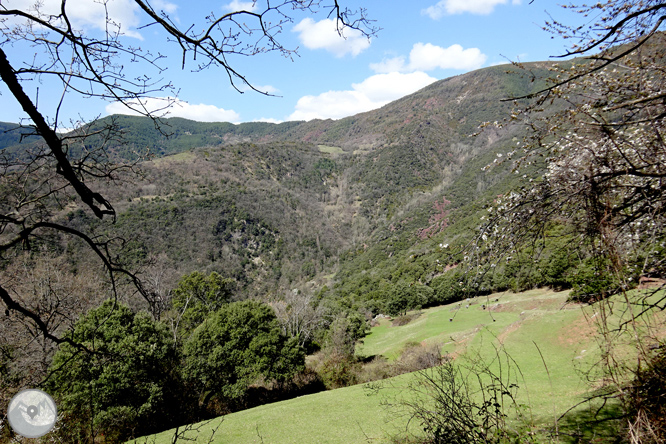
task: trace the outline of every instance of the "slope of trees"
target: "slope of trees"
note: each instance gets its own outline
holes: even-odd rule
[[[0,77],[8,92],[7,97],[19,104],[29,118],[16,127],[14,134],[31,136],[22,150],[5,149],[0,154],[0,298],[5,316],[17,317],[12,324],[26,327],[48,341],[64,346],[56,360],[53,378],[69,363],[79,365],[70,375],[60,375],[58,387],[65,387],[67,382],[78,383],[76,393],[81,398],[64,402],[71,415],[78,416],[84,398],[95,406],[84,419],[86,441],[103,429],[111,442],[132,434],[134,426],[160,397],[159,387],[153,385],[141,365],[169,365],[161,341],[153,342],[157,350],[137,350],[134,358],[122,354],[146,343],[131,344],[132,332],[123,335],[122,326],[141,325],[160,337],[161,327],[153,327],[153,321],[118,308],[99,318],[81,319],[78,330],[65,334],[60,313],[47,309],[61,302],[60,295],[44,291],[45,300],[34,301],[22,290],[11,269],[30,253],[31,259],[69,254],[67,267],[78,271],[88,266],[89,273],[101,281],[115,308],[119,297],[128,296],[135,306],[138,295],[156,316],[163,296],[153,285],[146,285],[137,274],[141,252],[114,230],[113,224],[118,218],[117,204],[103,192],[120,180],[136,178],[135,159],[127,160],[127,152],[114,152],[123,142],[122,120],[113,118],[91,125],[62,121],[63,107],[71,96],[117,102],[143,115],[164,134],[169,131],[160,126],[159,116],[174,100],[166,99],[162,110],[147,109],[147,99],[157,96],[175,97],[177,87],[162,79],[162,55],[152,48],[134,46],[124,33],[128,25],[117,20],[107,2],[90,2],[103,20],[95,25],[80,26],[72,9],[80,7],[76,1],[56,2],[4,2],[0,8]],[[279,38],[283,26],[293,20],[294,15],[326,11],[334,18],[340,32],[345,28],[354,28],[368,36],[376,32],[362,9],[352,11],[335,2],[329,6],[316,1],[266,2],[253,12],[240,10],[217,16],[209,14],[196,23],[182,26],[155,2],[135,0],[140,23],[156,31],[166,42],[181,51],[183,68],[220,70],[233,87],[257,90],[231,63],[233,56],[255,56],[273,51],[289,56],[295,51],[282,45]],[[2,375],[4,401],[21,387],[20,378],[31,371],[8,366],[17,349],[3,338]],[[87,332],[114,327],[101,351],[88,341],[85,322],[94,322]],[[44,85],[61,93],[61,99],[52,104],[38,103],[32,85]],[[133,393],[129,384],[114,381],[125,372],[147,380]],[[85,368],[86,358],[103,360],[103,365]],[[64,127],[78,128],[66,135],[57,131]],[[96,377],[103,380],[101,391],[95,391]],[[89,369],[102,372],[80,379]],[[116,347],[123,339],[114,335],[127,336],[129,343]],[[137,363],[143,354],[156,359]],[[114,324],[114,315],[127,317]],[[137,254],[128,258],[123,255],[128,252]],[[125,397],[131,405],[121,404]],[[78,431],[71,439],[79,440]],[[44,358],[51,352],[47,346]]]
[[[0,8],[0,77],[13,97],[29,117],[30,123],[24,126],[44,142],[32,146],[18,157],[4,152],[1,161],[3,183],[0,252],[10,259],[19,246],[26,248],[46,234],[80,240],[88,245],[107,270],[111,288],[116,289],[119,277],[128,278],[150,303],[154,298],[116,254],[114,242],[53,221],[53,216],[71,202],[79,204],[99,220],[115,220],[117,213],[112,202],[93,188],[95,181],[113,182],[121,170],[132,170],[132,165],[114,163],[107,148],[117,145],[124,135],[114,119],[95,126],[82,126],[80,122],[71,122],[78,130],[62,136],[56,130],[66,124],[59,117],[64,98],[73,95],[119,102],[128,108],[154,119],[159,111],[146,109],[146,99],[175,90],[169,82],[151,78],[151,73],[159,76],[163,57],[149,48],[140,48],[127,41],[122,23],[115,20],[106,3],[97,4],[106,20],[96,30],[78,26],[70,10],[77,5],[64,1],[54,8],[51,3],[38,3],[29,8],[15,10],[11,4]],[[228,60],[231,55],[257,55],[268,52],[278,52],[288,56],[294,51],[283,46],[278,39],[283,26],[292,20],[293,14],[326,9],[335,16],[339,31],[348,26],[370,35],[375,32],[362,8],[355,12],[342,7],[336,2],[331,6],[324,6],[317,2],[286,1],[279,4],[267,4],[257,12],[235,11],[219,16],[209,15],[196,24],[182,28],[164,11],[145,1],[135,0],[141,21],[158,29],[166,39],[182,51],[183,68],[190,57],[196,71],[215,67],[225,73],[232,86],[256,89]],[[39,108],[26,89],[35,78],[62,90],[62,100],[49,109]],[[7,308],[29,318],[39,326],[46,335],[57,341],[38,314],[30,311],[11,295],[12,289],[1,286],[0,297]],[[126,67],[137,63],[143,66],[137,79]],[[21,49],[29,46],[29,56],[25,61]]]

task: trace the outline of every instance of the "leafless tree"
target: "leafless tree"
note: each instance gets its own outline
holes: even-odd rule
[[[580,7],[580,14],[597,16],[598,21],[588,27],[569,27],[557,22],[548,23],[546,27],[579,42],[564,56],[586,56],[552,68],[552,85],[528,96],[516,98],[516,109],[506,124],[517,123],[527,126],[527,135],[508,156],[515,164],[514,172],[523,175],[525,182],[521,188],[497,199],[479,233],[478,246],[496,260],[515,254],[519,246],[543,236],[546,227],[554,222],[567,224],[578,248],[586,248],[586,254],[601,257],[608,268],[602,271],[617,275],[617,290],[629,288],[632,284],[628,279],[637,275],[664,275],[666,268],[662,252],[666,230],[665,209],[666,147],[664,128],[666,81],[664,59],[665,36],[658,31],[662,26],[666,4],[654,1],[612,1]],[[543,175],[530,166],[545,162],[548,171]],[[529,105],[517,100],[534,98]]]
[[[313,339],[316,330],[324,326],[325,322],[324,316],[325,312],[324,307],[320,304],[315,302],[313,295],[310,293],[303,293],[295,291],[290,291],[285,293],[285,295],[282,300],[275,301],[271,304],[282,327],[284,334],[293,337],[298,338],[299,345],[303,346]]]
[[[666,309],[666,297],[658,286],[636,300],[628,291],[636,285],[640,277],[663,278],[666,274],[666,130],[664,123],[666,112],[666,38],[663,32],[666,4],[662,1],[611,0],[590,5],[571,6],[590,22],[582,26],[571,26],[556,22],[547,23],[546,28],[577,43],[564,56],[577,58],[553,67],[551,85],[527,96],[515,98],[515,110],[507,121],[496,125],[520,124],[528,129],[527,135],[507,157],[515,163],[514,171],[525,179],[522,187],[497,198],[481,225],[470,262],[477,276],[507,260],[511,260],[528,246],[536,257],[547,241],[549,228],[558,225],[565,230],[557,234],[570,239],[569,250],[594,265],[590,279],[599,281],[599,291],[590,295],[592,303],[618,293],[624,300],[625,311],[621,325],[614,324],[612,307],[600,304],[597,318],[606,384],[612,397],[628,399],[627,374],[617,343],[623,329],[628,329],[638,351],[633,375],[641,375],[646,364],[654,360],[637,320],[649,312]],[[644,421],[643,411],[629,416],[629,429],[635,428],[631,418]]]

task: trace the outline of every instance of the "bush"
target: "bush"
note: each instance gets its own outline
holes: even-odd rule
[[[387,314],[394,316],[404,315],[408,310],[419,309],[433,299],[433,290],[429,287],[416,283],[408,284],[404,282],[400,282],[388,290],[386,306]]]
[[[355,312],[350,312],[344,317],[336,318],[329,327],[325,341],[325,347],[329,354],[337,354],[353,358],[355,351],[357,342],[358,342],[367,335],[368,323],[366,319],[361,313]]]
[[[423,370],[441,365],[442,363],[450,360],[449,356],[442,357],[441,352],[441,346],[436,344],[432,345],[423,345],[419,343],[406,343],[399,359],[396,363],[397,368],[396,375],[399,374]]]
[[[430,284],[434,291],[434,292],[430,305],[443,305],[457,302],[465,298],[467,294],[465,287],[467,279],[468,278],[461,273],[456,271],[450,271],[442,275],[435,277]]]
[[[408,324],[412,321],[420,317],[421,313],[422,312],[417,312],[413,313],[400,316],[397,317],[392,320],[391,325],[392,327],[396,327],[403,326]]]
[[[282,384],[304,369],[304,353],[295,338],[289,338],[283,334],[273,310],[267,305],[252,301],[230,303],[222,307],[195,330],[184,346],[184,376],[204,397],[200,400],[205,404],[213,398],[224,401],[240,399],[245,393],[250,384],[261,379]]]
[[[407,430],[408,436],[395,436],[395,441],[429,444],[498,444],[512,438],[506,423],[507,409],[511,407],[516,408],[515,395],[518,386],[511,380],[515,378],[506,368],[494,372],[488,364],[480,359],[462,364],[445,358],[442,364],[417,372],[406,388],[384,402],[385,406],[398,415],[406,415],[412,423],[418,424],[420,432],[413,433]],[[504,357],[498,349],[498,362],[502,359],[501,366],[511,365],[510,359]],[[388,380],[384,383],[372,386],[376,390],[392,387],[392,381]]]
[[[116,442],[171,427],[178,416],[178,406],[183,405],[178,398],[182,388],[177,371],[179,367],[176,350],[166,326],[155,321],[146,313],[134,313],[128,307],[109,300],[77,321],[73,330],[64,336],[69,339],[87,348],[90,352],[83,351],[68,343],[63,344],[53,358],[51,368],[52,376],[46,383],[47,390],[57,398],[59,413],[63,414],[67,436],[62,438],[71,442],[86,442],[92,439],[93,433],[104,435],[105,442]]]
[[[362,368],[361,363],[352,356],[334,351],[324,351],[317,354],[310,365],[312,369],[319,377],[328,390],[333,389],[350,386],[359,382],[359,374]]]
[[[579,265],[572,273],[569,280],[572,284],[572,289],[570,293],[570,300],[577,302],[590,303],[605,299],[620,291],[621,289],[620,285],[611,269],[610,262],[606,259],[590,258]]]
[[[666,442],[666,344],[661,343],[658,347],[658,351],[644,369],[638,372],[628,392],[627,399],[629,406],[629,439],[633,442],[640,442],[644,444],[654,444]]]

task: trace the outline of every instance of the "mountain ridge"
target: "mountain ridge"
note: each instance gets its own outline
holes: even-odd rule
[[[99,185],[99,191],[113,203],[118,213],[117,233],[132,240],[125,245],[125,256],[136,265],[160,251],[171,273],[176,277],[193,270],[215,271],[238,280],[240,297],[274,298],[293,287],[311,291],[333,284],[332,276],[348,280],[351,291],[361,274],[383,275],[372,267],[400,268],[413,251],[434,261],[429,244],[440,238],[449,243],[463,233],[456,223],[473,224],[471,217],[484,204],[477,200],[504,182],[508,166],[484,174],[480,168],[511,148],[523,130],[515,124],[485,131],[481,136],[470,137],[484,121],[505,120],[513,104],[499,99],[527,94],[542,87],[549,63],[530,64],[525,71],[511,65],[495,66],[444,79],[378,109],[337,120],[316,120],[305,122],[200,123],[179,118],[164,119],[162,132],[146,117],[112,116],[91,124],[91,129],[111,122],[124,133],[120,139],[107,142],[108,152],[127,160],[141,159],[138,153],[150,152],[152,161],[141,163],[145,175],[124,184]],[[81,211],[71,211],[67,222],[78,229],[94,222]],[[427,283],[435,273],[428,266],[412,278]],[[445,213],[448,227],[442,221],[433,229],[433,219]],[[24,145],[5,148],[7,152],[22,152]],[[70,146],[70,156],[75,156],[78,148]],[[433,209],[447,201],[447,209]],[[93,150],[95,140],[85,142]]]
[[[336,143],[347,151],[366,150],[397,143],[413,142],[414,138],[434,133],[419,128],[418,124],[433,125],[470,134],[476,131],[478,123],[493,117],[496,108],[509,109],[510,105],[497,100],[535,91],[542,86],[542,79],[547,73],[546,62],[527,63],[524,70],[511,65],[493,66],[439,80],[419,90],[376,109],[335,120],[286,121],[277,124],[268,122],[245,122],[237,124],[226,122],[198,122],[177,117],[159,119],[164,125],[162,133],[155,127],[155,122],[149,118],[124,115],[113,115],[102,118],[98,122],[116,121],[120,129],[127,133],[119,143],[152,148],[155,155],[175,154],[201,144],[250,142],[259,143],[288,140],[319,144]],[[0,128],[0,149],[16,147],[18,138],[11,128],[19,125],[3,122]],[[474,114],[479,113],[479,118],[469,118],[469,111],[461,112],[462,107],[474,105]],[[491,108],[484,111],[482,104],[493,104]],[[151,135],[152,143],[144,137],[147,132]],[[154,149],[160,144],[164,144],[167,149]],[[464,119],[455,118],[464,114]],[[533,83],[531,88],[525,83]],[[458,106],[452,106],[454,100]],[[188,137],[193,140],[185,142]],[[536,78],[536,82],[529,81]]]

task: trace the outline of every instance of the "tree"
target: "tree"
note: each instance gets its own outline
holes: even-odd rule
[[[98,308],[92,310],[77,321],[72,331],[67,332],[65,336],[76,344],[82,344],[92,352],[86,353],[69,343],[62,344],[53,359],[46,388],[57,399],[59,412],[63,413],[65,421],[63,438],[75,442],[94,440],[95,436],[103,435],[106,442],[117,442],[166,428],[174,423],[179,404],[180,388],[177,351],[166,326],[155,321],[145,312],[136,313],[112,300],[107,300]]]
[[[326,347],[331,354],[351,359],[354,359],[356,347],[357,343],[367,335],[368,331],[368,323],[364,315],[356,311],[349,311],[346,315],[337,317],[329,326],[328,335],[326,342]]]
[[[312,293],[302,293],[298,291],[291,291],[286,293],[282,300],[276,301],[271,304],[282,327],[283,334],[296,338],[301,347],[308,347],[314,339],[315,333],[320,329],[324,327],[324,308],[322,302],[316,303]]]
[[[196,271],[181,278],[173,292],[172,306],[176,313],[172,321],[174,325],[174,334],[179,333],[184,336],[189,334],[210,314],[216,311],[224,305],[230,302],[236,284],[233,279],[224,278],[214,271],[208,276]]]
[[[289,338],[282,333],[280,325],[272,309],[263,303],[251,301],[229,303],[223,306],[196,329],[184,345],[184,376],[202,395],[201,401],[205,404],[213,397],[223,401],[240,399],[251,383],[262,380],[283,383],[304,369],[304,353],[296,338]]]
[[[72,240],[81,241],[105,268],[110,289],[115,295],[120,278],[128,280],[149,303],[154,304],[157,296],[143,285],[138,277],[119,256],[124,242],[112,236],[100,237],[90,231],[82,230],[55,217],[71,204],[80,206],[96,219],[113,222],[116,216],[114,205],[98,191],[103,183],[116,181],[122,171],[134,171],[135,165],[114,158],[107,148],[122,143],[122,133],[113,120],[87,125],[82,122],[63,122],[61,116],[66,98],[74,96],[118,102],[160,124],[158,117],[174,100],[167,99],[162,110],[150,110],[146,100],[161,93],[175,98],[175,87],[162,78],[165,60],[161,54],[135,46],[127,35],[126,25],[114,18],[114,1],[92,2],[88,6],[97,8],[101,22],[91,27],[76,21],[79,3],[68,0],[37,2],[29,6],[17,1],[4,1],[0,8],[0,77],[11,95],[28,115],[30,120],[16,127],[23,134],[37,136],[41,142],[30,145],[19,153],[1,152],[0,159],[0,252],[5,260],[11,260],[23,249],[33,249],[40,243],[52,250]],[[202,22],[181,26],[166,10],[158,9],[164,2],[136,0],[124,3],[127,8],[135,7],[144,23],[181,51],[183,69],[189,62],[195,71],[211,68],[221,68],[233,86],[239,90],[246,87],[257,90],[230,62],[231,55],[250,56],[276,51],[288,57],[295,52],[279,43],[279,34],[296,12],[311,13],[324,10],[335,17],[339,33],[350,27],[369,35],[375,32],[362,8],[355,12],[340,6],[337,0],[327,7],[319,1],[286,0],[278,2],[257,2],[256,9],[235,11],[219,16],[210,13]],[[41,316],[20,303],[12,294],[12,285],[3,284],[0,288],[0,298],[7,309],[29,319],[49,338],[57,342],[62,340],[50,332]],[[34,80],[61,91],[61,100],[49,111],[37,101],[38,91],[28,89]],[[67,126],[75,126],[76,130],[63,134],[57,130]],[[129,68],[138,64],[141,68],[134,71]]]
[[[80,267],[75,274],[70,266],[63,258],[44,255],[32,257],[27,253],[0,271],[0,279],[4,282],[13,280],[15,298],[32,311],[45,315],[45,324],[51,334],[59,336],[73,328],[78,317],[101,303],[100,294],[103,294],[103,283],[95,277],[96,271]],[[48,370],[57,347],[51,340],[47,339],[36,325],[23,317],[10,312],[9,316],[5,315],[0,323],[0,363],[6,364],[5,371],[0,371],[0,385],[2,394],[11,397],[14,393],[13,387],[36,386],[40,384]],[[9,401],[9,398],[1,400],[5,407]]]
[[[392,287],[388,294],[386,305],[387,313],[392,316],[396,316],[405,315],[408,310],[419,309],[426,304],[432,299],[433,290],[429,287],[416,283],[408,284],[402,281]]]
[[[554,67],[553,85],[532,96],[536,101],[513,112],[511,120],[526,125],[529,133],[512,154],[517,157],[516,172],[524,175],[525,183],[521,188],[497,199],[488,220],[479,233],[479,244],[496,263],[499,257],[515,256],[521,247],[545,237],[548,226],[554,223],[566,226],[566,232],[557,234],[572,239],[567,248],[577,251],[603,282],[588,299],[595,300],[632,287],[641,275],[663,276],[666,272],[663,243],[666,239],[664,181],[666,174],[666,148],[664,132],[666,77],[664,73],[664,35],[658,32],[665,17],[659,16],[666,7],[662,2],[612,1],[581,8],[580,13],[598,15],[598,22],[585,29],[570,28],[558,23],[548,23],[549,28],[579,41],[567,55],[587,55],[587,60],[574,59],[570,64]],[[529,169],[536,163],[542,163],[545,158],[546,173],[541,177],[541,170]],[[540,250],[534,249],[532,256],[538,256]]]

